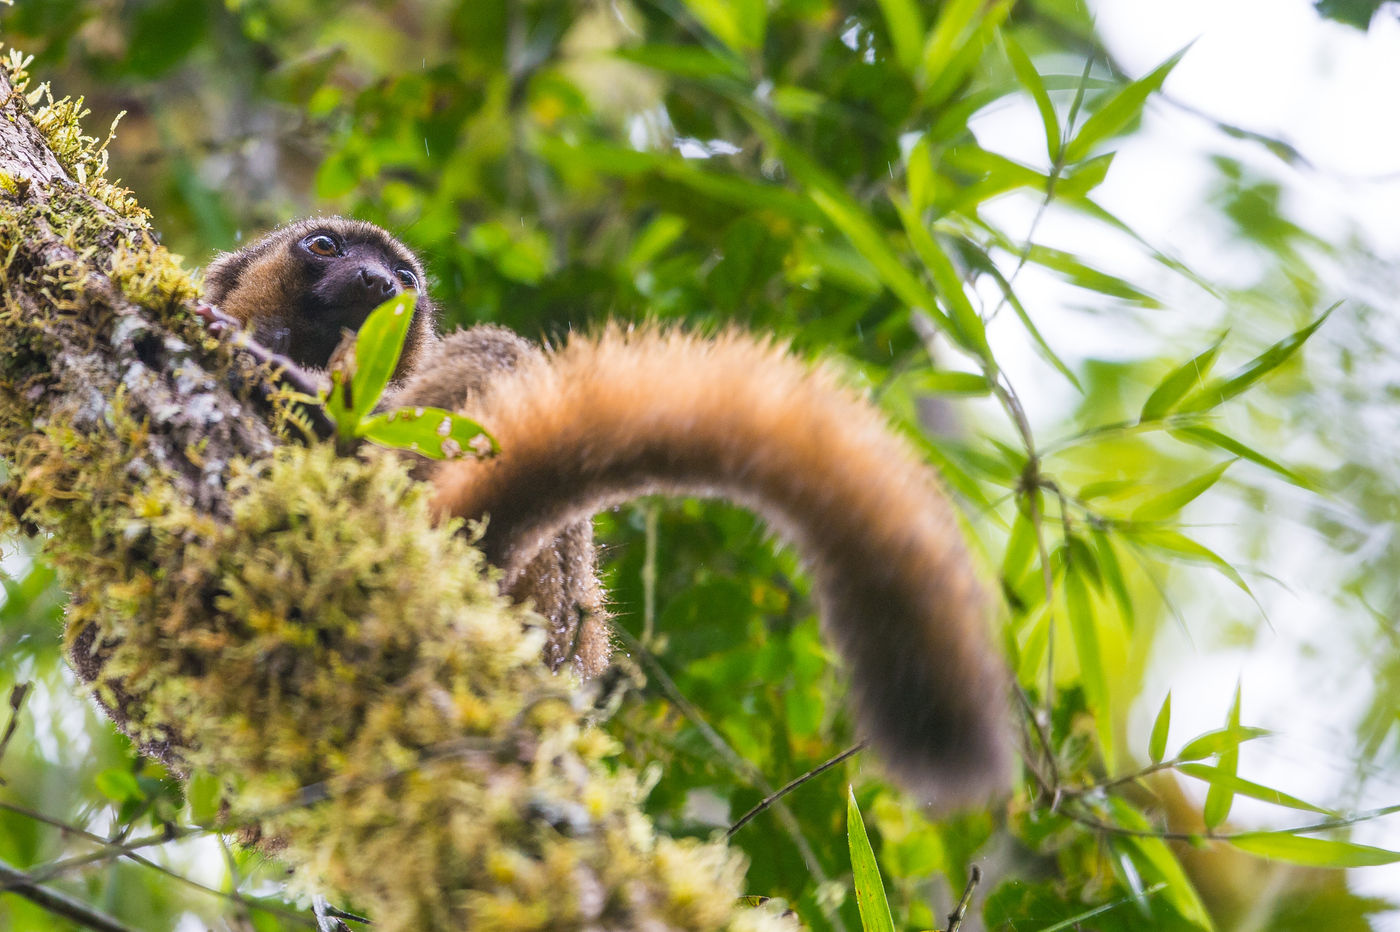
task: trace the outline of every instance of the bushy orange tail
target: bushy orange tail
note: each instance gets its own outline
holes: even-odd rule
[[[815,579],[826,628],[850,666],[859,725],[902,783],[942,807],[979,800],[1004,784],[1009,770],[1004,672],[988,643],[984,603],[950,506],[930,471],[888,427],[880,413],[821,370],[810,368],[775,346],[732,331],[712,339],[653,329],[611,329],[596,338],[576,337],[556,353],[494,380],[484,402],[467,410],[494,434],[502,451],[494,460],[447,463],[437,474],[439,509],[459,516],[490,516],[483,544],[488,558],[507,573],[507,583],[565,526],[641,494],[662,493],[723,497],[753,509],[796,546]]]

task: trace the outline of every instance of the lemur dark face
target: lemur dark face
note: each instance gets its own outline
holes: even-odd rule
[[[432,338],[435,315],[426,294],[423,267],[414,254],[382,229],[361,221],[335,217],[306,219],[274,231],[241,250],[219,256],[205,272],[205,298],[252,330],[254,338],[274,353],[282,354],[303,367],[324,367],[346,331],[356,331],[374,308],[409,289],[418,292],[417,311],[399,372],[407,371],[424,342]]]

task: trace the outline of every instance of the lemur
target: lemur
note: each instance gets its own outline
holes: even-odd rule
[[[611,648],[589,519],[600,510],[651,492],[722,497],[752,509],[795,545],[814,577],[825,627],[849,666],[859,728],[906,787],[945,806],[982,798],[1007,778],[1009,750],[1004,670],[988,642],[983,598],[951,506],[932,473],[874,407],[843,387],[828,370],[799,362],[774,343],[730,329],[711,339],[653,326],[608,328],[547,351],[498,326],[477,326],[439,337],[421,263],[411,251],[379,226],[339,217],[299,220],[212,262],[205,273],[205,298],[303,382],[314,382],[346,330],[355,330],[373,308],[407,289],[419,294],[391,405],[429,405],[456,410],[482,423],[500,444],[498,456],[419,465],[417,472],[434,486],[438,514],[488,519],[480,544],[511,598],[529,602],[551,622],[545,661],[593,676],[606,666]]]

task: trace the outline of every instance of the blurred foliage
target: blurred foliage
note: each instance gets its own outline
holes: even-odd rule
[[[545,339],[608,318],[669,318],[707,329],[732,321],[842,361],[946,476],[1000,600],[997,623],[1024,696],[1024,779],[1009,804],[934,823],[859,756],[812,779],[738,831],[752,894],[786,897],[815,929],[860,929],[846,837],[847,785],[853,783],[899,929],[939,926],[980,863],[972,910],[990,928],[1362,928],[1389,903],[1349,893],[1341,867],[1385,861],[1397,843],[1354,844],[1350,816],[1388,790],[1400,755],[1397,519],[1394,333],[1394,277],[1357,230],[1317,232],[1291,210],[1291,148],[1220,125],[1199,216],[1203,235],[1232,265],[1211,272],[1137,232],[1098,199],[1123,138],[1147,121],[1176,59],[1131,82],[1101,46],[1078,0],[878,0],[378,0],[19,0],[0,11],[4,42],[37,56],[32,70],[60,93],[85,94],[97,128],[124,111],[111,162],[154,214],[167,244],[196,262],[274,223],[316,210],[350,213],[389,226],[425,255],[448,326],[493,320]],[[715,503],[648,502],[599,517],[611,591],[630,645],[603,689],[622,699],[607,726],[657,779],[648,808],[670,833],[708,835],[853,742],[835,658],[820,637],[805,577],[747,514]],[[286,913],[275,863],[189,828],[208,821],[208,787],[180,785],[132,752],[83,702],[57,653],[61,594],[29,542],[9,548],[0,625],[0,692],[31,682],[0,767],[0,857],[140,929],[309,928],[309,912]],[[1366,686],[1325,757],[1346,772],[1323,801],[1283,795],[1288,775],[1248,768],[1250,748],[1271,742],[1250,721],[1250,684],[1197,657],[1221,727],[1197,739],[1183,732],[1158,690],[1169,644],[1249,648],[1274,612],[1297,612],[1270,574],[1306,589],[1329,631],[1301,638],[1295,654],[1343,653],[1297,677],[1296,695]],[[0,895],[0,926],[17,930],[70,927],[17,895]],[[59,824],[141,847],[165,872],[106,850]],[[1322,14],[1364,27],[1378,3],[1317,3]],[[1276,804],[1273,813],[1231,817],[1238,799]],[[1319,824],[1339,831],[1297,835],[1287,827]],[[1261,818],[1268,829],[1219,844]],[[1015,150],[992,145],[1009,121]]]

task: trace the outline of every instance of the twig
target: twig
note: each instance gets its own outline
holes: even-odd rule
[[[781,787],[774,793],[766,797],[737,820],[726,833],[726,839],[732,838],[737,831],[779,799],[799,786],[867,748],[868,742],[861,741],[815,768],[808,771]]]
[[[51,913],[65,918],[84,928],[105,932],[137,932],[115,919],[64,893],[43,887],[28,874],[0,860],[0,889],[22,897]]]
[[[967,913],[975,887],[980,883],[982,876],[980,866],[973,864],[970,868],[969,878],[962,895],[956,908],[948,917],[948,932],[958,932]]]
[[[31,688],[31,683],[25,682],[14,685],[10,693],[9,700],[11,711],[10,717],[4,732],[0,739],[0,759],[3,759],[4,754],[17,728],[20,712],[24,702]],[[6,785],[6,781],[0,776],[0,786]]]

